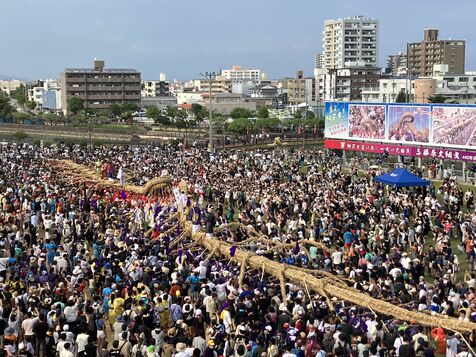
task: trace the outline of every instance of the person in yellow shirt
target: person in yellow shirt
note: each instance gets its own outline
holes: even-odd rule
[[[112,331],[113,329],[113,324],[115,321],[117,316],[122,315],[124,311],[124,299],[121,297],[115,297],[115,294],[112,294],[109,303],[110,305],[109,316],[108,316],[111,329]]]

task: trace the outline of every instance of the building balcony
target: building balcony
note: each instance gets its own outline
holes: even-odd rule
[[[79,91],[84,91],[86,90],[86,86],[84,85],[75,86],[71,85],[67,85],[66,87],[66,91],[70,92]]]
[[[363,92],[361,93],[378,93],[380,91],[379,87],[363,87],[361,91]]]
[[[87,95],[87,99],[90,100],[120,100],[124,99],[124,96],[121,94],[117,95],[105,94],[90,94],[92,95]]]
[[[116,83],[120,84],[124,82],[123,81],[122,77],[115,77],[113,78],[87,78],[87,82],[90,83]]]

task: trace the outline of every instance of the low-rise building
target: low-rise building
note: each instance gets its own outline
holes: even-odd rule
[[[177,93],[177,100],[176,100],[178,105],[184,104],[188,104],[199,103],[203,102],[203,96],[204,92],[200,92],[184,91],[185,92]]]
[[[12,92],[19,88],[24,84],[22,81],[13,79],[14,80],[0,80],[0,91],[8,95],[11,95]]]
[[[27,84],[28,89],[27,92],[27,97],[28,101],[34,102],[40,107],[44,107],[44,97],[45,93],[50,92],[49,97],[50,101],[48,105],[53,105],[52,101],[54,96],[56,102],[56,96],[61,94],[60,89],[60,83],[55,79],[47,79],[45,80],[39,80],[36,82],[32,82]],[[54,103],[54,110],[56,110],[58,106],[61,107],[60,103]]]
[[[410,92],[410,81],[408,78],[394,77],[388,78],[380,78],[378,87],[364,87],[362,90],[362,101],[365,102],[393,103],[396,101],[398,94],[403,90],[405,94]]]
[[[470,72],[462,74],[449,73],[449,65],[435,65],[434,68],[432,77],[426,77],[415,79],[413,82],[413,100],[417,103],[428,103],[428,98],[435,96],[442,96],[447,103],[472,104],[476,104],[476,72]]]
[[[317,95],[316,82],[315,78],[309,77],[304,77],[303,71],[298,70],[296,74],[295,78],[291,78],[286,80],[287,92],[288,105],[293,106],[298,106],[303,104],[307,106],[310,106],[315,104],[317,100]]]
[[[362,101],[363,97],[362,93],[364,90],[369,91],[378,91],[379,85],[379,81],[381,77],[381,68],[359,62],[355,63],[350,62],[346,64],[345,68],[321,70],[316,69],[315,73],[318,91],[318,97],[319,101]]]
[[[223,77],[224,76],[219,76],[212,81],[211,90],[212,88],[212,94],[225,93],[232,93],[232,81]],[[205,79],[194,80],[194,90],[202,92],[209,92],[210,88],[210,81]]]
[[[105,68],[104,61],[95,60],[92,68],[67,68],[61,75],[61,98],[62,110],[69,115],[68,101],[73,97],[77,97],[83,100],[85,109],[108,109],[111,105],[116,104],[130,103],[140,106],[141,102],[141,73],[133,69],[111,68]]]
[[[259,69],[249,69],[243,68],[240,66],[233,65],[231,69],[226,69],[221,71],[221,76],[230,81],[235,82],[249,81],[253,81],[258,83],[266,77]]]
[[[141,94],[142,97],[166,97],[171,95],[170,88],[170,83],[165,80],[147,80],[142,83],[142,87]]]

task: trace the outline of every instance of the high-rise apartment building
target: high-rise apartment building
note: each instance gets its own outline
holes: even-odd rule
[[[323,53],[321,52],[314,54],[314,68],[322,68],[323,66]]]
[[[95,60],[92,68],[67,68],[61,75],[61,104],[62,109],[65,113],[69,113],[68,102],[74,95],[84,100],[84,109],[107,109],[113,104],[129,103],[139,105],[141,104],[141,73],[133,69],[117,69],[105,68],[105,62]]]
[[[425,29],[423,41],[414,43],[407,43],[407,64],[409,72],[412,76],[431,76],[433,71],[434,64],[447,64],[449,69],[449,73],[458,74],[464,73],[465,69],[465,40],[438,40],[439,32],[437,29]]]
[[[323,67],[329,69],[346,68],[346,63],[353,62],[364,62],[366,65],[377,66],[378,62],[378,49],[379,21],[375,19],[366,18],[362,16],[357,16],[334,20],[326,20],[324,25],[323,38],[322,40],[323,44]]]
[[[385,73],[394,76],[403,76],[407,75],[407,55],[402,53],[403,52],[400,52],[396,54],[389,55],[387,61],[387,65],[385,69]]]

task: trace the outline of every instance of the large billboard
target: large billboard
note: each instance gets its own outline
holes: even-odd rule
[[[348,137],[348,103],[342,102],[326,102],[325,107],[325,136],[335,138],[344,138]]]
[[[434,106],[432,111],[433,123],[433,143],[438,144],[447,144],[461,146],[475,146],[476,142],[476,108],[472,107],[440,107]]]
[[[476,148],[476,105],[417,104],[401,103],[384,104],[373,103],[327,102],[325,116],[325,138],[330,139],[347,139],[386,143],[403,144],[418,144],[439,147],[470,148]]]
[[[368,105],[350,104],[348,108],[349,133],[349,137],[364,139],[385,139],[386,113],[386,109],[385,105]]]
[[[392,105],[388,105],[388,139],[397,142],[413,142],[428,143],[429,141],[430,125],[430,107]]]

